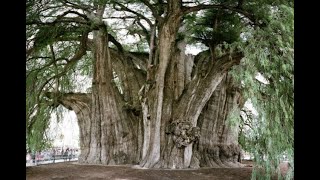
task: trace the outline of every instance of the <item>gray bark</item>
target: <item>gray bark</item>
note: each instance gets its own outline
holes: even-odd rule
[[[130,117],[126,116],[126,113],[122,113],[121,98],[117,90],[113,85],[112,80],[113,77],[112,72],[112,65],[109,50],[107,45],[108,39],[107,33],[105,29],[100,29],[94,33],[94,73],[92,89],[92,95],[91,118],[89,153],[86,162],[93,164],[119,164],[134,163],[137,158],[136,157],[138,147],[133,138],[138,136],[132,128],[137,126],[136,124],[132,125],[130,121]]]
[[[94,72],[92,84],[92,92],[90,96],[86,95],[87,100],[71,100],[72,95],[62,97],[60,103],[76,112],[79,121],[81,153],[79,163],[98,164],[134,164],[139,163],[141,167],[154,168],[197,168],[201,166],[216,167],[231,167],[238,166],[236,159],[240,153],[237,141],[237,131],[226,123],[227,116],[233,107],[238,106],[239,95],[235,92],[229,94],[229,88],[232,80],[227,76],[228,70],[239,62],[243,55],[239,53],[229,54],[216,58],[204,53],[196,57],[184,54],[185,46],[184,42],[176,42],[176,37],[182,18],[181,1],[168,0],[168,11],[166,16],[159,24],[159,37],[154,56],[117,51],[108,47],[108,34],[105,25],[98,26],[94,33],[92,44]],[[121,94],[113,82],[113,72],[120,78],[120,84],[123,94]],[[152,67],[148,66],[148,60],[152,61],[152,57],[160,61]]]
[[[199,69],[199,64],[204,63],[204,61],[211,60],[210,56],[200,56],[200,60],[196,60],[198,67],[194,69],[195,73],[194,77],[189,83],[184,85],[184,93],[178,94],[178,99],[174,102],[175,89],[179,87],[180,84],[174,82],[175,78],[180,77],[179,72],[187,73],[187,68],[183,69],[184,65],[176,69],[174,67],[178,62],[175,57],[178,57],[173,55],[172,62],[169,66],[170,72],[166,78],[166,83],[168,85],[164,92],[165,92],[163,111],[165,114],[162,119],[161,126],[161,148],[161,158],[155,167],[172,168],[188,168],[192,160],[193,148],[192,144],[200,139],[200,128],[197,124],[198,118],[204,107],[220,83],[226,76],[228,69],[239,62],[243,55],[235,53],[236,54],[232,54],[233,60],[229,59],[228,55],[222,57],[213,62],[208,61],[206,65],[207,69],[204,74],[202,69]],[[228,109],[224,109],[223,113],[229,113]],[[224,121],[221,118],[216,121]],[[181,52],[177,51],[175,55]],[[189,57],[183,56],[184,59]]]
[[[200,138],[198,142],[193,145],[193,151],[192,162],[189,166],[194,168],[199,167],[238,167],[241,165],[238,161],[240,154],[240,147],[238,143],[238,130],[237,132],[238,125],[236,124],[232,125],[227,122],[227,117],[231,111],[235,108],[239,108],[240,91],[233,85],[231,76],[226,76],[221,82],[207,103],[200,116],[197,123],[197,126],[200,127]]]
[[[159,64],[157,67],[155,79],[154,89],[149,90],[149,88],[146,88],[145,94],[147,94],[144,103],[148,103],[149,109],[148,115],[150,115],[150,137],[144,137],[149,139],[149,145],[147,149],[146,155],[140,164],[143,167],[154,167],[158,163],[160,159],[161,139],[161,131],[164,123],[170,119],[162,117],[164,116],[168,117],[170,113],[170,102],[165,103],[165,97],[164,92],[165,82],[166,78],[165,77],[168,67],[169,66],[175,45],[175,40],[180,24],[182,16],[181,11],[181,1],[173,1],[169,0],[168,3],[168,14],[165,21],[161,24],[159,35]],[[166,107],[168,111],[164,115],[163,111],[163,107]]]

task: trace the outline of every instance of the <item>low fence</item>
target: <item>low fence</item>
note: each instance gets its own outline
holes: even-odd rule
[[[55,163],[62,162],[77,161],[78,159],[78,155],[74,154],[70,155],[39,155],[37,156],[33,155],[30,160],[30,158],[28,159],[27,157],[26,162],[26,166],[32,166],[36,165],[45,164]]]

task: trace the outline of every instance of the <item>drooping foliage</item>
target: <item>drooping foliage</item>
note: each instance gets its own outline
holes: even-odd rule
[[[248,30],[244,36],[246,40],[245,45],[241,45],[245,53],[245,57],[241,66],[236,67],[232,73],[237,80],[242,83],[244,96],[251,101],[258,114],[244,117],[244,119],[249,118],[251,128],[247,134],[241,134],[243,146],[254,155],[255,162],[263,167],[267,173],[263,175],[257,170],[253,174],[253,178],[270,179],[271,172],[279,171],[278,166],[281,161],[288,160],[293,170],[294,165],[293,158],[294,118],[294,88],[293,90],[294,82],[294,45],[293,34],[294,30],[293,25],[293,7],[289,5],[271,6],[264,7],[269,10],[268,24],[264,27]],[[293,175],[290,171],[286,176],[289,180]]]
[[[90,58],[90,54],[88,55],[81,49],[83,45],[78,40],[86,26],[80,26],[71,21],[69,23],[67,18],[60,17],[61,20],[50,20],[66,9],[57,1],[27,1],[27,14],[26,19],[27,29],[26,33],[27,37],[26,42],[27,42],[26,77],[26,126],[27,132],[26,136],[27,146],[31,151],[38,151],[46,148],[51,145],[46,135],[46,131],[50,123],[51,112],[61,114],[61,111],[57,111],[56,108],[59,104],[56,96],[53,100],[46,97],[44,93],[49,91],[58,92],[74,92],[77,80],[76,74],[85,75],[90,75]],[[81,63],[77,63],[77,54],[83,54]]]
[[[231,121],[241,121],[241,126],[250,126],[249,131],[240,131],[240,143],[246,151],[253,153],[255,160],[267,173],[261,174],[257,170],[253,174],[253,178],[269,179],[272,172],[276,171],[277,166],[282,159],[282,155],[286,155],[293,168],[293,84],[294,80],[293,71],[293,2],[282,0],[275,1],[269,0],[223,0],[201,1],[197,0],[192,3],[183,2],[184,6],[212,4],[220,6],[210,8],[185,14],[183,18],[184,30],[178,33],[177,40],[185,39],[191,45],[199,42],[209,47],[212,56],[220,57],[232,51],[242,51],[245,56],[240,65],[235,67],[231,72],[245,99],[249,100],[258,112],[258,116],[247,116],[241,119],[239,109],[235,109],[230,116]],[[27,1],[27,41],[26,89],[27,145],[32,150],[42,150],[49,141],[45,136],[45,131],[49,125],[50,115],[59,104],[58,97],[48,98],[44,93],[49,92],[61,92],[65,93],[79,91],[79,76],[92,77],[92,64],[93,56],[90,50],[92,36],[91,31],[98,27],[94,20],[88,19],[94,8],[100,4],[106,4],[107,8],[106,14],[108,21],[108,34],[115,39],[109,43],[110,47],[118,50],[122,48],[126,51],[149,51],[152,27],[158,22],[154,16],[156,11],[159,16],[165,16],[166,1],[114,1],[45,0],[41,1]],[[115,74],[115,79],[119,87],[123,86],[123,82],[119,82]],[[259,73],[265,80],[261,80],[256,77]],[[134,37],[134,41],[128,43],[125,41]],[[158,39],[159,31],[153,35]],[[246,112],[251,110],[241,109]]]

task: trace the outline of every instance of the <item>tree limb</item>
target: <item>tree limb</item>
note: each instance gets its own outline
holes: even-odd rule
[[[177,109],[184,109],[184,113],[179,113],[173,115],[174,119],[184,119],[184,117],[190,117],[191,122],[195,123],[199,116],[202,110],[214,91],[221,81],[225,76],[228,70],[234,65],[239,63],[244,56],[242,52],[233,52],[235,53],[225,55],[217,59],[213,65],[213,68],[204,76],[198,76],[193,79],[187,86],[186,91],[181,95],[177,101]]]
[[[103,19],[125,19],[123,20],[128,19],[135,19],[138,17],[136,16],[120,16],[122,17],[118,16],[111,16]]]
[[[81,102],[87,104],[87,105],[91,104],[91,94],[89,93],[70,93],[52,92],[45,92],[44,94],[47,98],[52,99],[57,98],[57,103],[58,103],[64,106],[70,110],[73,110],[73,108],[69,105],[72,104]]]
[[[150,42],[151,36],[150,38],[150,33],[148,31],[142,24],[140,21],[139,17],[137,21],[136,20],[137,23],[142,29],[145,34],[147,41],[148,42]],[[151,28],[154,26],[150,26]]]
[[[132,10],[120,3],[116,3],[118,2],[114,3],[119,6],[120,6],[120,9],[114,6],[114,9],[121,11],[122,10],[129,12],[136,15],[141,18],[145,20],[149,25],[151,27],[153,23],[150,21],[151,20],[147,18],[141,14],[136,12]]]
[[[85,24],[89,25],[89,18],[85,15],[75,11],[69,10],[61,14],[57,16],[57,17],[54,21],[50,22],[43,22],[35,20],[33,21],[28,21],[27,20],[26,25],[31,25],[35,24],[42,25],[47,25],[59,23],[64,22],[73,22],[81,24]],[[64,17],[69,14],[75,14],[79,16],[77,17]],[[79,19],[78,17],[84,18],[82,19],[84,20]]]
[[[70,69],[68,68],[75,64],[78,60],[80,60],[82,56],[86,54],[87,44],[87,38],[88,32],[84,32],[82,36],[82,41],[80,43],[80,47],[78,51],[67,63],[64,67],[64,69],[59,73],[51,77],[45,81],[40,88],[38,93],[37,98],[39,100],[41,92],[42,92],[44,88],[52,79],[61,77],[62,76]]]
[[[161,21],[163,19],[158,13],[154,6],[155,5],[153,5],[148,1],[150,0],[139,0],[146,5],[151,11],[153,15],[156,19],[156,20]]]
[[[112,42],[117,48],[120,53],[123,53],[124,51],[122,45],[110,34],[108,34],[108,40]]]
[[[90,23],[79,19],[79,18],[64,17],[64,18],[50,22],[33,21],[30,21],[26,22],[26,25],[36,25],[34,24],[39,25],[54,25],[58,23],[76,23],[86,25],[90,25]]]
[[[60,0],[63,4],[69,7],[75,8],[77,9],[81,9],[88,12],[91,12],[95,9],[91,6],[85,5],[83,4],[81,5],[70,2],[66,0]]]

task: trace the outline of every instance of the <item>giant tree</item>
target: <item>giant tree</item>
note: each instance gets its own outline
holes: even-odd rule
[[[244,38],[245,33],[252,35],[257,31],[268,27],[270,13],[277,10],[279,5],[290,7],[290,3],[283,1],[246,1],[238,0],[201,2],[203,1],[161,0],[154,1],[144,0],[129,0],[125,1],[103,0],[84,1],[78,0],[71,1],[63,0],[27,1],[27,131],[28,143],[32,146],[33,139],[43,136],[50,112],[61,105],[76,112],[80,131],[80,144],[81,152],[79,163],[98,164],[138,164],[143,167],[170,168],[195,168],[204,166],[215,167],[239,167],[240,149],[238,141],[238,124],[227,122],[232,113],[240,115],[238,110],[242,108],[246,99],[251,97],[242,95],[245,88],[228,72],[236,66],[247,66],[240,63],[242,59],[247,57],[248,49],[252,43]],[[87,92],[74,92],[74,82],[81,73],[91,78],[92,86]],[[195,56],[185,54],[186,46],[199,42],[205,46],[204,50]],[[133,44],[123,41],[124,31],[130,37],[134,37],[138,40]],[[248,76],[254,76],[254,71]],[[258,69],[262,72],[266,69]]]

